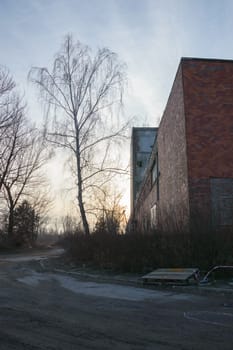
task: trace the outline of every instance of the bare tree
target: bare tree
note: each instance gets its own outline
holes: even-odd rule
[[[30,204],[33,209],[38,213],[40,219],[39,222],[40,228],[41,228],[48,223],[49,219],[49,213],[51,209],[53,206],[53,199],[51,195],[51,188],[48,183],[46,179],[43,176],[42,180],[40,175],[40,184],[39,189],[37,186],[37,190],[32,192],[30,196],[27,196],[28,199],[30,199]]]
[[[4,131],[0,140],[0,165],[1,169],[0,178],[0,191],[2,188],[2,186],[5,180],[11,171],[15,160],[14,160],[21,147],[21,141],[24,137],[24,132],[22,129],[22,125],[24,122],[24,106],[22,106],[19,99],[14,104],[14,109],[11,111],[13,116],[10,123],[5,128],[4,126]]]
[[[20,137],[20,126],[23,122],[25,107],[19,95],[15,90],[15,84],[7,69],[0,66],[0,192],[2,187],[3,183],[9,172],[15,155],[17,154],[18,140],[22,135]]]
[[[8,212],[8,235],[12,236],[14,216],[14,211],[18,203],[26,197],[30,199],[37,207],[43,196],[38,195],[39,187],[43,181],[39,173],[40,170],[49,156],[45,146],[43,136],[34,126],[30,125],[25,115],[25,105],[22,99],[16,89],[16,85],[7,68],[0,66],[0,186],[1,210],[5,210],[7,202]],[[38,192],[35,198],[35,188]]]
[[[77,183],[77,198],[83,227],[86,234],[90,233],[85,207],[86,203],[84,198],[87,190],[91,188],[95,181],[96,177],[103,173],[107,176],[115,172],[123,172],[116,166],[108,162],[113,140],[119,139],[124,136],[128,123],[121,123],[117,117],[117,108],[122,104],[122,96],[124,85],[126,81],[125,65],[119,62],[117,55],[106,48],[99,49],[94,57],[88,47],[83,45],[79,42],[75,43],[69,34],[65,39],[61,49],[55,58],[52,71],[39,67],[32,68],[29,74],[29,78],[39,89],[42,97],[48,107],[47,112],[47,124],[46,138],[55,145],[69,150],[75,160],[75,172]]]
[[[127,223],[126,212],[126,208],[121,205],[122,194],[114,189],[108,185],[103,187],[101,192],[98,191],[95,196],[95,201],[93,209],[93,213],[96,213],[97,219],[94,231],[97,232],[105,232],[114,234],[118,234],[124,232]]]
[[[43,176],[40,171],[49,158],[49,155],[45,147],[44,141],[38,130],[30,126],[25,118],[23,116],[15,129],[15,124],[12,125],[12,136],[11,143],[12,141],[11,150],[12,156],[9,164],[8,171],[3,181],[3,192],[9,209],[8,222],[8,236],[12,240],[14,221],[14,211],[20,200],[26,198],[30,200],[34,197],[38,195],[38,191],[41,186],[43,186]]]
[[[6,128],[11,122],[13,117],[11,105],[12,105],[12,93],[15,87],[15,83],[8,70],[4,67],[0,66],[0,129],[2,132],[2,129]]]

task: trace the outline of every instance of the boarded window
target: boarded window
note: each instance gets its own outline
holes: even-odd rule
[[[230,226],[228,225],[233,225],[233,198],[231,197],[224,197],[220,199],[219,208],[220,206],[220,224]]]
[[[211,181],[211,190],[212,212],[212,219],[214,227],[221,226],[233,226],[233,179],[213,178]]]

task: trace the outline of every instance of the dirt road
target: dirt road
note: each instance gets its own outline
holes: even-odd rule
[[[13,349],[68,349],[120,349],[143,349],[168,350],[172,349],[187,350],[209,349],[214,350],[233,350],[233,300],[231,296],[217,295],[204,296],[166,291],[150,290],[137,287],[108,283],[101,283],[91,280],[83,280],[65,273],[36,267],[44,266],[47,253],[29,256],[25,259],[21,256],[0,256],[0,349],[4,350]],[[53,251],[49,256],[58,254]]]

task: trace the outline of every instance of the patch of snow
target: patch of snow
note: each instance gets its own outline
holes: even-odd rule
[[[47,259],[47,257],[43,256],[14,256],[10,257],[7,257],[3,259],[0,260],[3,261],[3,260],[9,262],[19,262],[34,261],[32,260],[36,261],[44,259]]]
[[[150,299],[159,299],[166,302],[171,301],[180,300],[190,298],[190,296],[185,294],[179,295],[161,291],[149,290],[141,288],[130,286],[123,286],[114,284],[106,283],[86,282],[80,281],[76,279],[69,276],[58,274],[49,273],[45,273],[41,274],[36,272],[34,272],[29,275],[18,279],[19,282],[32,286],[36,286],[42,281],[50,281],[54,280],[58,282],[62,287],[74,293],[97,297],[101,297],[124,300],[133,301],[142,301]]]
[[[18,281],[25,284],[32,286],[36,286],[42,281],[47,280],[50,278],[47,276],[45,276],[41,274],[34,272],[32,273],[34,274],[20,278],[17,279],[17,281]]]
[[[124,286],[111,284],[90,282],[84,282],[78,281],[73,278],[61,275],[57,275],[55,278],[60,283],[63,288],[70,290],[75,293],[85,294],[91,296],[111,298],[124,300],[141,301],[152,298],[164,296],[165,293],[151,291],[140,288]]]

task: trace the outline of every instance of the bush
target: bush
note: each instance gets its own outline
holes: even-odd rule
[[[137,271],[142,269],[144,265],[152,265],[149,263],[148,248],[148,240],[145,240],[144,237],[137,235],[136,237],[123,235],[111,235],[107,233],[95,233],[87,237],[86,235],[80,234],[73,235],[66,238],[64,244],[68,254],[79,264],[86,264],[101,268],[108,268],[121,271]]]
[[[197,267],[202,270],[206,270],[215,265],[222,264],[232,264],[233,260],[233,232],[220,233],[208,231],[207,232],[185,233],[172,233],[162,234],[158,232],[149,235],[142,234],[120,235],[115,235],[104,232],[100,232],[87,236],[81,233],[70,235],[65,238],[63,243],[68,253],[77,264],[82,264],[94,266],[100,268],[109,268],[116,271],[129,272],[146,272],[161,267],[167,268],[172,267]]]
[[[2,235],[1,240],[5,240],[8,246],[16,246],[18,247],[26,245],[27,246],[33,246],[37,239],[40,221],[40,217],[35,210],[27,200],[25,200],[15,208],[10,214],[6,216],[4,222]]]

